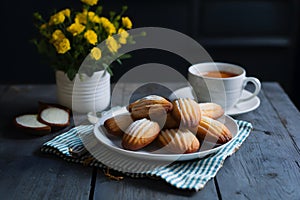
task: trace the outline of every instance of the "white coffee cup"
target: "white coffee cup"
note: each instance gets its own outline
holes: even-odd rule
[[[225,110],[229,110],[231,108],[239,102],[247,101],[255,97],[260,91],[261,87],[261,83],[257,78],[251,77],[246,77],[246,73],[245,69],[240,66],[234,64],[218,62],[207,62],[205,63],[201,63],[195,64],[189,67],[188,72],[188,80],[192,87],[196,95],[198,102],[213,102],[218,104],[222,106]],[[246,98],[241,98],[241,94],[245,87],[249,82],[253,83],[255,87],[254,93]],[[234,74],[233,76],[224,78],[222,77],[209,77],[207,72],[225,72]]]

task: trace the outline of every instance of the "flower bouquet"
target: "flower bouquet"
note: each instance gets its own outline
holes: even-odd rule
[[[63,9],[53,13],[53,14],[46,18],[38,12],[34,12],[35,25],[39,33],[37,37],[32,40],[36,46],[39,53],[44,56],[49,64],[56,70],[62,71],[67,75],[70,80],[73,80],[85,58],[89,56],[89,60],[93,62],[85,72],[90,76],[94,71],[103,70],[109,72],[112,76],[112,71],[110,66],[105,64],[105,59],[109,59],[109,55],[115,57],[122,45],[134,43],[133,37],[126,31],[132,28],[132,23],[128,16],[123,16],[127,9],[127,6],[123,6],[119,14],[113,11],[109,12],[108,16],[104,16],[103,11],[103,7],[99,5],[98,0],[81,0],[82,6],[82,10],[75,10],[68,8]],[[121,60],[130,57],[130,55],[126,54],[117,58],[117,62],[121,63]],[[100,49],[97,45],[104,41],[105,41],[104,49]],[[104,51],[110,53],[103,55]]]

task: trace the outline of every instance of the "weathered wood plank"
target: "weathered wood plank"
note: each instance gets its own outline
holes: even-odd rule
[[[11,86],[5,90],[4,94],[5,98],[0,98],[0,111],[1,109],[0,119],[0,199],[88,199],[90,194],[92,174],[92,168],[86,168],[77,164],[72,164],[57,158],[53,155],[42,154],[39,150],[42,144],[60,133],[58,132],[43,136],[34,136],[15,128],[12,122],[13,117],[18,114],[25,113],[37,113],[38,101],[52,102],[56,102],[55,85],[44,85],[26,86],[18,85]]]
[[[224,165],[217,175],[217,180],[220,190],[222,199],[299,199],[300,195],[299,184],[300,186],[300,175],[299,171],[300,155],[293,143],[286,128],[279,118],[277,113],[266,97],[263,89],[259,96],[261,100],[261,104],[259,108],[249,113],[241,115],[235,118],[248,121],[252,123],[254,128],[250,135],[238,151],[225,161]],[[288,103],[285,98],[283,104]]]
[[[265,93],[266,96],[270,102],[272,106],[277,113],[282,123],[286,128],[287,129],[289,134],[297,147],[299,152],[300,152],[300,120],[300,115],[299,111],[291,101],[290,99],[279,84],[277,83],[264,83],[263,86]]]
[[[98,171],[95,188],[94,199],[128,200],[153,199],[174,200],[195,199],[206,199],[213,200],[218,199],[217,193],[215,187],[213,179],[209,181],[203,190],[197,192],[186,190],[181,190],[177,189],[172,186],[161,180],[156,180],[149,178],[133,178],[125,176],[123,180],[119,181],[111,180],[107,177],[100,171]]]
[[[62,160],[54,159],[51,157],[37,156],[29,156],[11,157],[3,158],[1,155],[0,168],[0,199],[89,199],[91,176],[91,168],[87,168],[83,169],[83,167],[76,164],[67,163]]]

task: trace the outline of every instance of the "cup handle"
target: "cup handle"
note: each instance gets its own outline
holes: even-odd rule
[[[252,95],[250,95],[250,96],[239,100],[239,102],[242,102],[247,101],[255,97],[256,96],[257,96],[261,89],[261,83],[257,78],[253,77],[247,77],[244,79],[243,86],[243,90],[249,82],[253,83],[255,87],[255,89]]]

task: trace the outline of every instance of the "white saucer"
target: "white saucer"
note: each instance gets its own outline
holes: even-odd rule
[[[225,110],[225,114],[233,116],[236,115],[242,114],[255,110],[260,104],[260,100],[257,96],[247,101],[237,103],[234,107],[226,111]],[[176,98],[183,97],[195,99],[195,94],[194,96],[190,87],[185,87],[174,91],[172,95],[168,98],[171,99],[171,100]],[[250,96],[252,93],[246,90],[243,90],[242,93],[242,98],[244,98]]]

